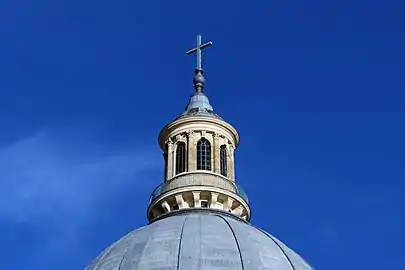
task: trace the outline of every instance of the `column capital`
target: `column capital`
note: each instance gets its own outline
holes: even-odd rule
[[[191,129],[187,131],[187,135],[189,138],[194,137],[195,133],[196,132],[192,129]]]
[[[235,149],[234,145],[233,144],[229,139],[228,142],[228,146],[230,150],[230,151],[234,151]]]
[[[168,138],[165,142],[165,144],[168,144],[168,146],[173,146],[173,142],[171,138]]]

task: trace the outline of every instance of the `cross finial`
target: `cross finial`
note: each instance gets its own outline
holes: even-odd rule
[[[212,42],[210,41],[203,44],[202,45],[201,39],[201,35],[197,35],[197,46],[194,48],[189,50],[186,54],[188,55],[192,54],[196,52],[197,54],[197,66],[195,70],[195,75],[193,80],[194,82],[194,87],[198,93],[202,91],[204,87],[205,79],[203,75],[202,62],[202,49],[203,49],[212,45]]]
[[[202,69],[202,49],[203,49],[212,45],[212,42],[210,41],[203,44],[202,43],[201,39],[201,35],[198,35],[197,38],[197,46],[194,48],[189,50],[186,54],[188,55],[192,54],[196,52],[197,54],[197,69]]]

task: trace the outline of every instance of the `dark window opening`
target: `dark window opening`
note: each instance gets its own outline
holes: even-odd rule
[[[184,142],[180,142],[177,144],[176,155],[176,174],[178,174],[186,171],[186,145]]]
[[[228,167],[227,154],[227,150],[225,145],[222,145],[220,148],[220,174],[227,177],[228,175]]]
[[[197,142],[197,170],[211,170],[211,145],[210,143],[207,139],[203,138]]]
[[[173,212],[175,210],[179,210],[179,206],[177,204],[173,206]]]
[[[201,207],[206,208],[208,208],[208,201],[201,201]]]

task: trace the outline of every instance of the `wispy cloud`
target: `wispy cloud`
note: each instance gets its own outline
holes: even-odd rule
[[[32,222],[37,219],[47,218],[55,221],[62,220],[72,227],[83,221],[83,220],[96,204],[100,200],[113,190],[125,185],[129,177],[133,182],[137,174],[154,167],[158,167],[157,151],[150,151],[142,147],[130,147],[126,148],[120,147],[106,147],[93,142],[87,142],[72,141],[62,137],[51,131],[42,131],[32,136],[0,149],[0,217],[4,220],[15,222]]]

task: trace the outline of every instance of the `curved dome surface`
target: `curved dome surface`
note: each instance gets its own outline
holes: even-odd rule
[[[211,117],[215,118],[222,119],[219,115],[214,112],[213,108],[210,103],[208,98],[204,93],[200,92],[196,92],[191,96],[188,104],[186,107],[184,112],[178,117],[176,119],[193,116],[200,116]]]
[[[86,270],[170,270],[179,269],[186,270],[209,269],[255,270],[259,269],[278,270],[311,270],[312,268],[298,255],[273,236],[234,218],[220,213],[189,213],[185,214],[170,216],[134,231],[125,236],[101,253]]]

